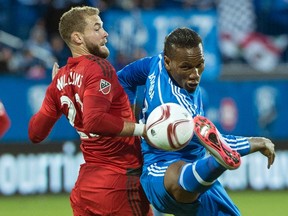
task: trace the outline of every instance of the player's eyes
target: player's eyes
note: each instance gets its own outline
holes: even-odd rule
[[[100,25],[95,25],[94,30],[97,31],[98,31],[104,27]]]
[[[199,68],[204,66],[204,62],[202,62],[195,67]]]
[[[185,65],[180,67],[182,70],[188,70],[192,67]]]

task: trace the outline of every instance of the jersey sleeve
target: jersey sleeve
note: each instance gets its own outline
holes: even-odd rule
[[[124,121],[120,116],[116,116],[109,114],[109,110],[111,103],[107,100],[103,99],[103,98],[91,95],[88,95],[84,97],[83,105],[84,103],[83,118],[83,124],[85,131],[89,131],[90,133],[94,133],[100,135],[104,135],[109,136],[118,135],[122,130],[124,126]]]
[[[250,150],[250,144],[247,138],[245,137],[240,136],[228,135],[221,134],[224,139],[230,147],[238,152],[241,156],[245,156],[245,155],[249,154]]]
[[[34,143],[38,143],[44,140],[49,134],[52,128],[58,119],[59,118],[52,118],[48,116],[47,116],[40,110],[39,112],[32,116],[29,122],[28,131],[29,139]]]
[[[129,98],[130,104],[135,104],[136,97],[137,87],[145,84],[146,80],[150,70],[150,64],[153,58],[154,57],[147,57],[133,62],[124,67],[123,69],[117,72],[118,78],[120,83],[123,87]]]
[[[119,82],[117,78],[116,73],[114,69],[111,64],[106,63],[106,67],[99,67],[95,65],[89,68],[89,75],[86,81],[85,91],[83,98],[83,124],[84,130],[89,132],[101,135],[111,136],[118,135],[122,130],[124,126],[124,119],[118,116],[111,112],[111,108],[113,101],[117,97],[124,97],[124,91]]]
[[[58,96],[57,95],[56,90],[54,86],[53,85],[49,85],[47,90],[41,107],[40,110],[42,113],[51,118],[56,118],[58,119],[61,115],[62,114],[60,109],[60,105],[59,103],[57,107],[57,100],[59,100],[52,97]]]
[[[44,140],[49,134],[57,120],[60,118],[61,114],[60,109],[57,109],[56,105],[52,98],[53,91],[51,85],[47,88],[46,94],[40,109],[37,113],[32,116],[29,122],[28,128],[28,132],[29,138],[33,143],[38,143]]]

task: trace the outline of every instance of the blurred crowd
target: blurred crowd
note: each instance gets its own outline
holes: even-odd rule
[[[64,65],[70,53],[58,33],[58,22],[60,17],[64,11],[73,6],[80,5],[88,5],[98,7],[104,13],[108,10],[112,9],[119,10],[161,10],[172,8],[179,10],[187,10],[192,9],[205,10],[213,8],[217,10],[219,19],[219,46],[224,62],[229,62],[238,61],[251,64],[256,70],[269,71],[279,63],[286,63],[288,59],[287,49],[288,41],[288,0],[105,0],[12,0],[8,1],[4,0],[0,0],[0,74],[9,74],[34,79],[44,79],[50,76],[50,72],[53,64],[56,60],[60,66]],[[117,70],[129,62],[146,54],[145,50],[135,50],[135,55],[128,57],[123,53],[118,53],[115,66]]]

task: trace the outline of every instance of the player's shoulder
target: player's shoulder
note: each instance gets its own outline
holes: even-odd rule
[[[58,96],[59,92],[59,90],[61,90],[60,86],[62,85],[60,84],[64,84],[65,81],[62,82],[61,78],[60,80],[59,77],[55,77],[51,83],[47,86],[46,92],[45,96],[46,94],[46,97],[51,97]]]
[[[147,57],[142,58],[142,60],[146,65],[151,67],[152,66],[156,64],[159,64],[159,61],[160,63],[163,57],[163,54],[161,53],[159,54]]]
[[[102,69],[114,69],[112,65],[107,59],[92,55],[86,55],[88,56],[84,56],[86,57],[84,58],[88,65],[92,67],[94,66],[95,67],[100,67]]]
[[[114,68],[110,62],[106,59],[91,55],[87,55],[89,56],[85,56],[86,65],[86,69],[85,72],[87,75],[94,76],[102,76],[108,78],[112,78],[116,72],[115,68]]]

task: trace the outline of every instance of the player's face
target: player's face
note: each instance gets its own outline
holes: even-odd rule
[[[86,47],[89,53],[103,58],[107,58],[109,55],[109,50],[106,46],[108,34],[104,29],[103,27],[103,23],[100,17],[98,16],[88,16],[90,17],[86,18],[87,26],[85,27],[84,34],[84,40]]]
[[[165,67],[169,73],[179,86],[185,89],[191,93],[195,91],[200,81],[202,74],[204,70],[204,56],[202,44],[197,47],[191,48],[174,48],[174,57],[170,58],[166,56],[164,57],[165,61]]]

